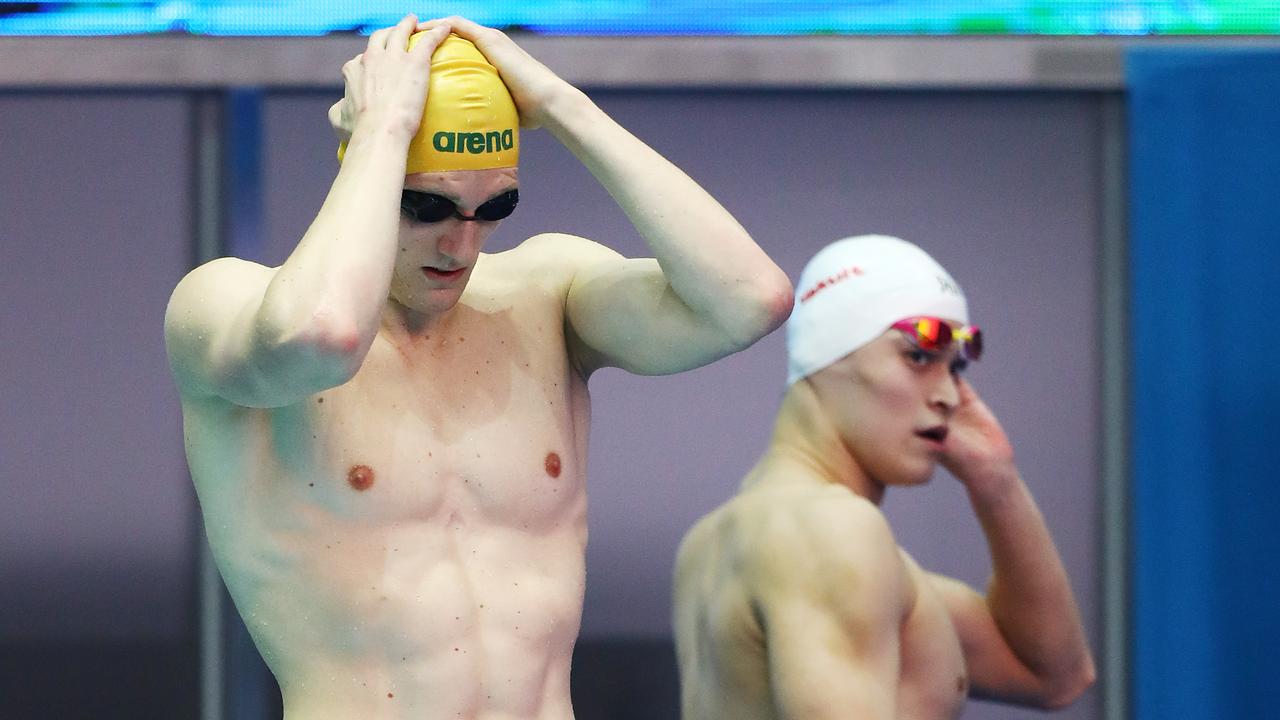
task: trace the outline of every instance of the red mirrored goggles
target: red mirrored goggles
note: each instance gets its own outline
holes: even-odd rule
[[[957,328],[947,321],[932,317],[918,317],[901,320],[893,324],[891,328],[902,332],[920,349],[930,353],[945,353],[954,342],[960,342],[960,354],[968,360],[978,361],[983,353],[983,338],[981,330],[977,326],[971,325]]]

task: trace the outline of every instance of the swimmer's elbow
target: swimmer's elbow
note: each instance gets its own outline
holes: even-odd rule
[[[1049,690],[1040,699],[1039,708],[1046,710],[1060,710],[1069,706],[1073,703],[1096,682],[1096,669],[1091,655],[1086,654],[1076,668],[1057,679]]]
[[[305,377],[308,385],[314,385],[316,390],[339,386],[350,380],[362,365],[368,345],[358,324],[352,319],[320,309],[309,312],[288,315],[280,313],[262,313],[257,324],[259,346],[265,365]]]
[[[783,272],[775,267],[775,271],[752,281],[741,299],[734,305],[727,330],[732,341],[738,348],[746,348],[784,324],[791,312],[794,299],[792,284]]]
[[[776,269],[775,277],[771,280],[766,289],[765,298],[765,304],[768,320],[768,328],[766,334],[782,325],[789,317],[792,311],[794,303],[794,292],[793,287],[789,279],[781,269]]]

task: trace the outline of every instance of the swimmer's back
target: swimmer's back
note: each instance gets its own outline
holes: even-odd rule
[[[858,566],[857,558],[888,565],[890,577],[897,577],[900,566],[893,538],[876,507],[841,487],[786,484],[749,488],[699,521],[685,537],[677,557],[675,584],[676,645],[682,684],[683,720],[746,720],[826,716],[808,701],[841,680],[824,676],[858,653],[848,648],[847,626],[830,605],[856,581],[844,569]],[[872,611],[889,619],[881,624],[895,637],[909,595],[900,583],[888,583]],[[868,639],[867,643],[896,656],[896,640],[882,636]],[[826,638],[817,651],[808,651],[814,633]],[[840,552],[838,547],[860,547],[852,552]],[[827,662],[826,652],[836,655],[836,662]],[[882,680],[896,685],[896,676]],[[830,562],[837,557],[854,562]]]
[[[700,520],[686,536],[677,555],[675,582],[675,609],[676,646],[682,685],[682,717],[686,720],[702,720],[719,717],[736,717],[745,720],[770,717],[766,659],[762,626],[744,575],[749,549],[745,544],[740,498],[735,498]]]

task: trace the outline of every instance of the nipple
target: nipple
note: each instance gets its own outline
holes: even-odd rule
[[[365,465],[355,465],[348,471],[347,480],[351,487],[358,491],[365,491],[373,485],[375,479],[375,475],[372,469]]]

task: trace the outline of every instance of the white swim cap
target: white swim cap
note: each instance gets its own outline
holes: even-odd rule
[[[969,323],[966,299],[958,283],[925,251],[903,239],[881,235],[865,235],[841,239],[823,248],[806,265],[797,284],[796,303],[787,325],[788,385],[822,369],[877,338],[899,320],[920,316],[931,316]]]

